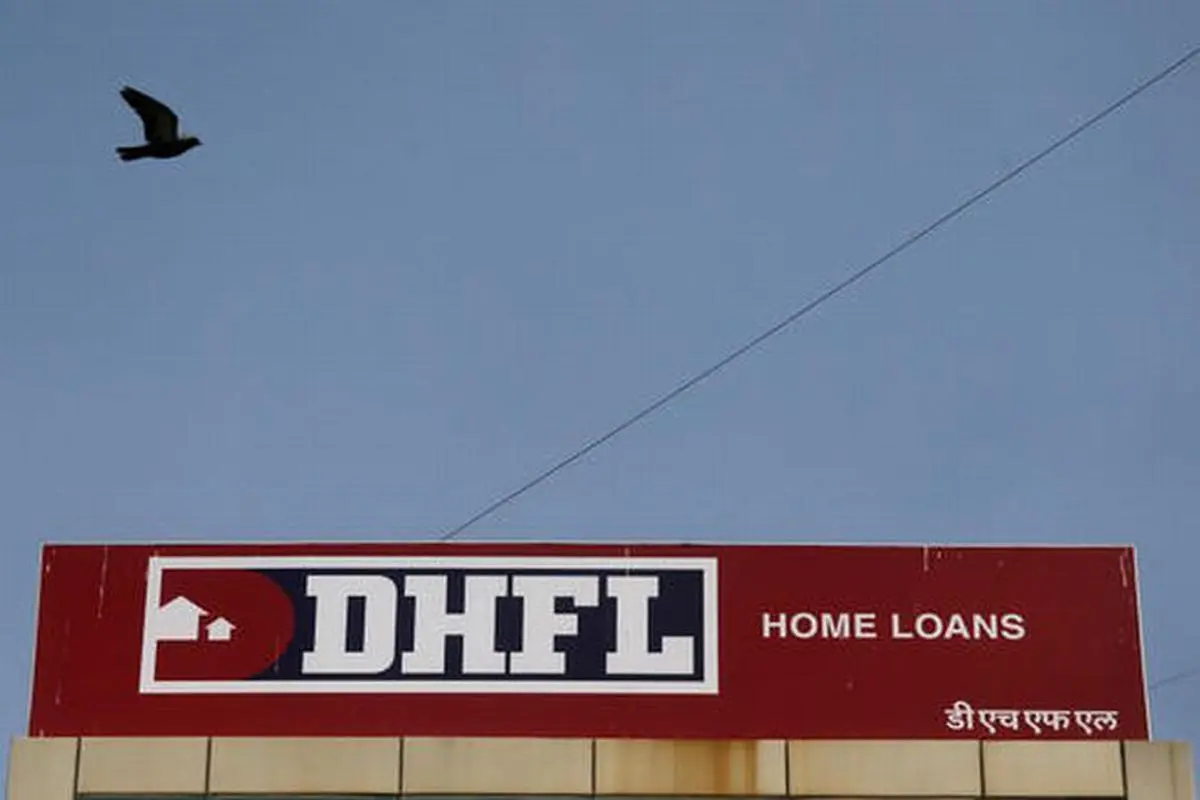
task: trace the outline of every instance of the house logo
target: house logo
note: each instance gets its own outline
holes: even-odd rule
[[[154,622],[154,636],[159,641],[197,641],[201,639],[201,623],[203,618],[211,616],[210,612],[195,603],[181,594],[157,610]],[[204,638],[209,641],[230,642],[235,625],[227,618],[219,616],[203,625]]]
[[[165,567],[166,559],[151,561],[144,622],[141,685],[144,692],[149,684],[175,685],[196,681],[258,680],[269,674],[293,641],[295,622],[292,600],[284,589],[266,573],[246,569]],[[192,559],[171,559],[187,565]]]
[[[717,561],[713,558],[251,556],[247,557],[153,557],[149,565],[139,691],[145,694],[348,693],[445,693],[712,694],[718,689]]]

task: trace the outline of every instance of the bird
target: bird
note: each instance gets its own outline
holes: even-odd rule
[[[146,145],[116,147],[116,151],[122,161],[132,161],[144,158],[167,159],[177,157],[202,143],[196,136],[179,135],[179,121],[177,115],[165,104],[130,86],[124,86],[120,91],[120,95],[139,116],[143,124]]]

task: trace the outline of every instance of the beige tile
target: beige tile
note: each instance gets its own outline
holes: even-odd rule
[[[262,738],[214,737],[212,744],[209,791],[213,794],[253,794],[276,793],[301,794],[398,794],[400,789],[400,740],[395,738]]]
[[[407,738],[403,742],[403,792],[407,794],[448,794],[587,795],[592,793],[592,741],[585,739],[484,738]]]
[[[886,796],[978,797],[982,791],[979,761],[979,743],[970,741],[889,741],[845,740],[831,741],[799,740],[788,742],[789,793],[793,795]]]
[[[733,740],[729,741],[600,739],[596,741],[595,792],[600,795],[782,795],[786,793],[786,764],[785,743],[780,740]]]
[[[1123,776],[1119,741],[985,741],[983,745],[984,787],[986,796],[1027,797],[1116,797],[1124,795]]]
[[[79,762],[78,793],[134,794],[149,793],[205,794],[208,745],[207,738],[130,738],[86,737],[82,740]]]
[[[1125,754],[1125,770],[1128,800],[1195,800],[1194,772],[1195,768],[1191,745],[1185,742],[1165,742],[1129,741],[1124,744]]]
[[[9,767],[6,800],[73,800],[74,796],[78,740],[74,738],[20,738],[12,739],[9,756]]]

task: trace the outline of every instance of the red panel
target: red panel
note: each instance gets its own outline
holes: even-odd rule
[[[48,546],[44,551],[30,734],[34,736],[119,735],[254,735],[597,736],[701,738],[1149,738],[1132,548],[801,546],[677,546],[524,544],[310,544],[203,546]],[[211,628],[212,642],[158,641],[155,680],[230,679],[261,671],[262,693],[241,683],[235,691],[143,693],[139,682],[146,618],[148,575],[152,557],[464,557],[555,558],[608,559],[613,570],[639,557],[670,568],[674,559],[715,559],[718,629],[715,664],[716,691],[637,689],[603,677],[586,693],[555,687],[534,691],[501,673],[486,692],[420,690],[319,693],[271,690],[271,681],[287,672],[285,651],[301,652],[312,615],[274,582],[240,566],[179,572],[166,569],[150,595],[159,609],[180,596],[208,609],[205,625],[227,612],[234,629]],[[618,631],[601,632],[604,619],[615,619],[611,599],[605,613],[556,640],[559,649],[581,646],[578,664],[604,664]],[[667,582],[654,622],[703,620],[700,610],[668,605]],[[970,725],[952,728],[946,711],[961,700],[971,706]],[[822,611],[830,615],[825,636],[807,637],[814,614],[819,632]],[[397,666],[406,647],[402,633],[396,641]],[[439,685],[463,685],[451,675]]]

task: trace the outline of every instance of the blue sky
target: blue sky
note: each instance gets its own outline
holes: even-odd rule
[[[0,518],[7,546],[0,585],[0,640],[14,656],[0,662],[0,729],[19,734],[25,722],[38,545],[44,541],[418,539],[446,530],[797,308],[1197,44],[1200,8],[1195,2],[793,3],[654,2],[195,3],[15,2],[0,9],[0,187]],[[715,378],[469,530],[464,537],[681,541],[1132,543],[1138,547],[1151,681],[1200,666],[1197,512],[1200,508],[1200,150],[1200,64],[1196,62],[960,218]],[[115,92],[127,82],[169,101],[206,145],[173,162],[118,163],[112,148],[138,141],[139,126]],[[1155,736],[1200,741],[1200,677],[1153,693]]]

